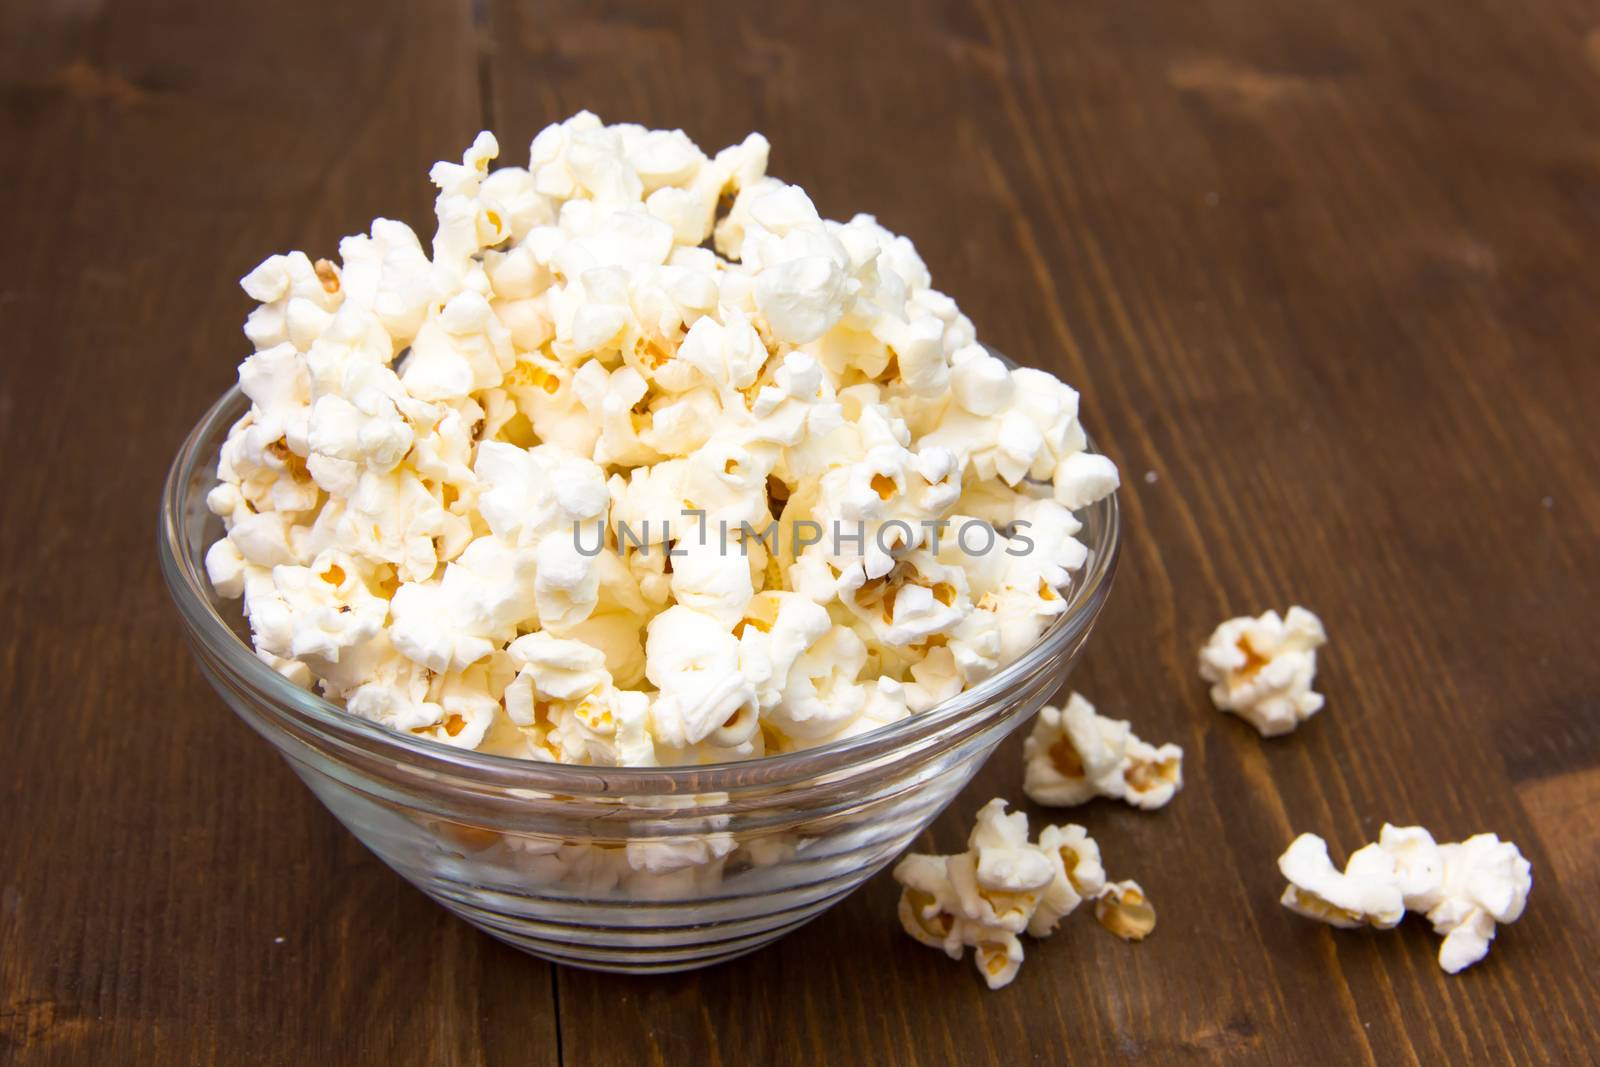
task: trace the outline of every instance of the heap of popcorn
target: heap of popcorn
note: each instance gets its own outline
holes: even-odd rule
[[[932,282],[913,246],[862,214],[845,224],[822,219],[803,190],[765,175],[769,144],[757,134],[709,159],[681,132],[612,125],[583,112],[534,139],[528,167],[489,168],[499,146],[482,132],[460,162],[435,165],[437,229],[429,252],[405,224],[385,219],[339,244],[340,262],[272,255],[241,282],[258,303],[244,329],[255,349],[238,371],[252,408],[230,431],[208,503],[227,529],[205,560],[218,594],[241,598],[259,656],[285,675],[374,723],[447,744],[537,760],[635,766],[705,763],[800,749],[873,729],[945,701],[1022,654],[1065,607],[1063,592],[1087,555],[1073,513],[1117,488],[1113,464],[1086,451],[1076,392],[1043,371],[1010,368],[977,343],[972,324]]]

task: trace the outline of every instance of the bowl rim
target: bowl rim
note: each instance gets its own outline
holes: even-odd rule
[[[860,768],[936,742],[941,735],[971,732],[992,716],[973,714],[986,708],[997,716],[1009,709],[1004,694],[1086,638],[1105,603],[1120,557],[1121,521],[1116,492],[1074,513],[1086,531],[1099,531],[1085,563],[1074,576],[1065,609],[1025,653],[974,686],[929,709],[862,734],[787,753],[725,762],[647,767],[620,767],[554,763],[486,753],[401,733],[352,714],[313,691],[299,687],[263,661],[220,615],[202,560],[206,546],[192,547],[184,535],[185,512],[215,484],[214,452],[230,427],[249,407],[237,383],[214,402],[187,435],[170,466],[161,495],[157,539],[162,576],[193,641],[255,696],[254,706],[290,728],[295,724],[342,750],[354,750],[426,777],[448,778],[486,788],[569,795],[699,793],[779,787]],[[1086,434],[1087,450],[1098,451]]]

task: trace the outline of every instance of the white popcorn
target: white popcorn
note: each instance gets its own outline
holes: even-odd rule
[[[591,461],[570,455],[550,446],[528,449],[490,440],[479,445],[474,470],[482,488],[477,503],[487,526],[497,537],[521,547],[535,547],[552,537],[574,542],[574,526],[603,521],[611,498],[601,469]]]
[[[1030,936],[1041,937],[1053,932],[1060,920],[1073,911],[1086,899],[1096,898],[1105,885],[1105,875],[1098,846],[1081,826],[1070,824],[1064,827],[1047,826],[1039,834],[1038,845],[1052,862],[1052,877],[1027,928]]]
[[[1439,846],[1442,874],[1438,898],[1425,913],[1435,932],[1444,936],[1439,953],[1439,965],[1452,975],[1483,958],[1496,934],[1496,924],[1515,922],[1522,915],[1531,886],[1531,866],[1513,843],[1500,841],[1495,834],[1478,834],[1460,843]]]
[[[426,669],[401,656],[391,655],[381,659],[369,669],[368,678],[344,696],[345,708],[355,715],[403,732],[422,730],[441,723],[445,715],[442,706],[428,699],[429,679]]]
[[[433,166],[436,226],[429,243],[403,223],[381,218],[339,243],[338,263],[294,252],[269,257],[240,281],[257,306],[245,325],[253,349],[238,373],[250,409],[230,430],[207,503],[226,531],[206,552],[206,570],[219,596],[242,598],[258,657],[300,685],[313,686],[354,714],[419,738],[529,759],[632,767],[744,759],[816,746],[877,730],[950,699],[1028,649],[1066,605],[1087,556],[1073,512],[1116,488],[1115,466],[1085,451],[1076,392],[1043,372],[1011,369],[978,343],[974,326],[933,282],[914,246],[865,215],[825,221],[806,192],[766,174],[770,145],[758,134],[708,157],[684,133],[606,124],[585,111],[538,134],[525,166],[492,167],[501,145],[484,131],[459,158]],[[978,846],[951,884],[975,915],[951,926],[958,947],[968,934],[991,981],[1009,978],[1022,958],[1017,933],[1050,925],[1086,893],[1086,868],[1023,837]],[[714,884],[734,846],[713,829],[678,848],[513,848],[537,876],[563,885],[668,899]],[[1126,735],[1102,786],[1141,806],[1162,804],[1177,786],[1175,758]]]
[[[246,319],[245,332],[258,351],[286,343],[304,352],[332,319],[332,313],[339,305],[341,294],[337,269],[326,261],[313,262],[302,252],[292,252],[286,255],[274,255],[261,263],[241,280],[240,285],[250,297],[262,304]]]
[[[1439,953],[1439,966],[1452,975],[1483,958],[1496,934],[1497,924],[1513,922],[1522,915],[1531,887],[1531,866],[1514,845],[1491,834],[1478,834],[1460,843],[1439,844],[1421,827],[1382,826],[1379,841],[1353,852],[1342,874],[1332,866],[1324,841],[1312,834],[1301,834],[1279,860],[1280,869],[1289,882],[1281,902],[1293,911],[1343,928],[1368,924],[1382,928],[1396,926],[1406,911],[1424,914],[1443,939]]]
[[[351,713],[388,727],[456,747],[477,748],[482,744],[499,710],[501,694],[509,677],[508,667],[496,658],[458,672],[437,674],[396,653],[381,635],[361,649],[362,662],[343,686],[331,686],[330,695],[338,695]]]
[[[1035,844],[1029,841],[1027,815],[1006,812],[1006,803],[997,797],[980,810],[965,853],[947,856],[907,854],[894,869],[894,878],[904,887],[897,910],[904,930],[920,943],[943,950],[953,959],[961,959],[967,946],[974,948],[977,967],[991,990],[1000,988],[1014,979],[1024,956],[1019,934],[1042,938],[1053,932],[1060,920],[1088,899],[1097,899],[1096,912],[1104,924],[1129,940],[1144,936],[1154,924],[1154,912],[1134,882],[1107,884],[1097,845],[1080,826],[1046,827]],[[1116,907],[1116,921],[1107,920],[1105,910]]]
[[[743,618],[732,629],[739,642],[740,671],[755,685],[758,703],[764,711],[772,708],[781,700],[792,669],[802,654],[833,628],[826,609],[798,593],[770,590],[754,595],[746,605]]]
[[[997,799],[981,809],[968,843],[970,851],[950,858],[946,866],[963,913],[989,927],[1002,929],[1014,934],[1025,931],[1046,888],[1051,885],[1055,873],[1049,856],[1028,842],[1027,816],[1021,812],[1005,815],[1005,803]]]
[[[516,360],[509,333],[482,294],[467,289],[451,298],[437,314],[429,316],[413,341],[401,379],[410,394],[422,400],[450,400],[499,385]]]
[[[1056,467],[1053,480],[1055,501],[1073,510],[1085,507],[1115,491],[1120,486],[1120,479],[1115,466],[1106,456],[1084,452],[1077,452],[1063,458]]]
[[[501,708],[507,673],[502,664],[491,661],[476,664],[464,670],[440,676],[434,680],[430,692],[444,713],[439,723],[415,732],[432,740],[455,747],[474,749],[480,747]]]
[[[506,648],[512,660],[522,667],[516,684],[526,682],[527,696],[507,705],[512,721],[529,726],[534,720],[533,703],[535,699],[577,701],[610,683],[603,653],[580,641],[556,639],[540,631],[519,637]]]
[[[478,507],[491,531],[506,542],[530,548],[536,575],[533,592],[541,626],[564,632],[586,620],[598,601],[599,578],[595,556],[585,552],[584,545],[598,547],[610,496],[600,468],[590,461],[570,456],[549,445],[527,450],[498,442],[484,442],[478,449],[476,473],[481,486]]]
[[[403,466],[384,475],[370,470],[360,474],[348,496],[335,498],[325,505],[317,522],[326,520],[337,543],[345,550],[373,561],[391,564],[403,581],[423,581],[433,575],[439,563],[459,555],[473,534],[470,522],[445,508],[442,497],[428,487],[420,477]]]
[[[308,428],[307,440],[312,453],[385,473],[394,469],[412,447],[415,437],[412,426],[399,411],[395,399],[405,399],[405,388],[388,368],[377,364],[357,363],[346,372],[342,394],[321,395],[312,407]]]
[[[604,654],[582,641],[554,638],[540,631],[516,639],[507,647],[508,659],[521,668],[504,690],[504,704],[509,720],[521,730],[531,756],[567,762],[642,766],[656,764],[654,745],[648,730],[648,699],[644,693],[617,689],[607,668]]]
[[[514,548],[492,536],[475,539],[454,562],[447,564],[441,580],[401,585],[394,595],[389,608],[392,620],[389,632],[396,649],[419,664],[437,672],[466,667],[487,655],[513,635],[518,625],[537,613],[534,592],[534,556],[526,549]]]
[[[1201,678],[1213,684],[1209,695],[1219,710],[1231,711],[1250,722],[1264,736],[1277,736],[1291,731],[1322,708],[1325,698],[1311,689],[1316,671],[1316,650],[1327,642],[1323,625],[1316,615],[1300,607],[1291,607],[1284,618],[1270,610],[1258,618],[1238,617],[1219,625],[1200,652],[1199,665]]]
[[[1073,806],[1101,795],[1121,800],[1147,810],[1164,806],[1182,786],[1182,748],[1174,744],[1152,746],[1132,734],[1129,722],[1101,717],[1090,703],[1075,692],[1063,708],[1043,707],[1024,746],[1025,775],[1024,790],[1032,801],[1051,806]]]
[[[728,321],[723,323],[710,316],[701,317],[690,327],[679,348],[678,357],[695,368],[718,391],[736,392],[747,389],[754,384],[769,355],[748,316],[735,311],[727,315]]]
[[[212,544],[205,555],[205,565],[208,577],[219,596],[231,599],[243,596],[249,566],[234,540],[225,537]]]
[[[309,566],[283,565],[272,568],[268,580],[245,584],[246,607],[260,649],[284,658],[304,661],[326,674],[343,654],[380,634],[389,605],[367,588],[363,564],[335,549],[320,554]]]
[[[1397,925],[1404,913],[1403,897],[1394,869],[1394,860],[1377,845],[1370,845],[1352,854],[1342,873],[1331,863],[1325,841],[1315,835],[1301,834],[1279,859],[1279,867],[1289,884],[1281,901],[1285,906],[1303,915],[1346,928],[1368,925],[1380,928],[1389,928]]]
[[[677,604],[656,617],[649,625],[646,647],[647,676],[659,691],[651,710],[655,736],[671,747],[689,747],[715,735],[719,744],[730,747],[749,739],[758,726],[754,688],[739,669],[739,642],[716,618]]]
[[[786,737],[802,739],[832,735],[845,727],[867,708],[868,692],[857,680],[868,656],[866,646],[855,632],[847,626],[834,625],[795,658],[779,700],[763,717]]]
[[[978,345],[969,345],[954,353],[951,358],[952,399],[964,410],[978,416],[990,416],[998,414],[1010,406],[1013,396],[1013,385],[1009,371],[1001,360],[995,357]]]

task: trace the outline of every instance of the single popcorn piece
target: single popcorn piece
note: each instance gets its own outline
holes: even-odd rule
[[[1047,706],[1040,711],[1024,747],[1025,775],[1023,788],[1031,800],[1049,806],[1074,806],[1104,795],[1143,809],[1162,808],[1182,786],[1182,747],[1169,743],[1156,748],[1133,735],[1129,723],[1100,716],[1086,699],[1074,692],[1063,709]]]
[[[1439,965],[1451,975],[1484,958],[1500,924],[1513,922],[1522,915],[1532,885],[1531,866],[1515,845],[1492,834],[1478,834],[1460,843],[1437,844],[1425,828],[1383,825],[1378,841],[1353,852],[1342,874],[1330,863],[1326,843],[1314,835],[1302,833],[1278,861],[1288,884],[1281,903],[1297,913],[1344,928],[1368,925],[1386,929],[1397,925],[1406,911],[1423,914],[1444,939],[1439,950]]]
[[[972,947],[978,970],[991,990],[1012,982],[1025,956],[1019,934],[1042,938],[1053,932],[1060,920],[1088,899],[1096,899],[1096,916],[1126,940],[1139,940],[1154,927],[1154,912],[1135,882],[1106,884],[1098,847],[1081,826],[1047,827],[1031,843],[1025,813],[1007,813],[1005,801],[996,798],[981,808],[965,852],[947,856],[907,854],[895,868],[894,877],[903,887],[898,907],[901,925],[911,937],[958,960]],[[1102,907],[1115,909],[1117,916],[1108,918]],[[1101,904],[1115,891],[1113,904]]]
[[[1078,514],[1118,488],[1116,466],[1087,449],[1078,392],[1043,371],[1011,367],[980,344],[973,324],[934,282],[912,244],[867,216],[824,220],[805,191],[766,174],[770,145],[758,134],[710,155],[681,132],[605,123],[584,111],[537,134],[524,165],[495,166],[504,146],[489,132],[427,174],[437,191],[432,241],[390,218],[340,242],[336,261],[293,252],[270,256],[240,281],[252,301],[238,383],[251,406],[229,432],[206,503],[225,529],[204,560],[218,595],[240,599],[260,659],[353,714],[416,738],[531,760],[606,766],[694,765],[795,751],[877,730],[950,699],[1020,656],[1064,613],[1087,557]],[[1093,841],[1068,835],[1042,850],[1004,810],[986,815],[967,860],[940,865],[939,908],[961,920],[923,933],[974,947],[990,980],[1007,980],[1021,962],[1020,933],[1039,935],[1104,883]],[[719,877],[733,843],[718,841],[672,862],[620,863],[562,847],[518,853],[539,876],[666,897]],[[1147,808],[1165,803],[1180,784],[1179,750],[1145,745],[1123,726],[1109,763],[1087,787]]]
[[[1325,841],[1313,834],[1301,834],[1279,859],[1279,867],[1288,883],[1280,903],[1297,913],[1346,929],[1367,925],[1385,929],[1396,926],[1406,911],[1392,856],[1375,843],[1352,853],[1342,873],[1332,864]]]
[[[1098,846],[1081,826],[1069,824],[1065,826],[1047,826],[1039,834],[1038,845],[1051,860],[1054,875],[1028,926],[1028,933],[1036,938],[1045,936],[1054,931],[1060,920],[1077,908],[1084,900],[1096,897],[1105,887],[1105,874]]]
[[[1455,974],[1485,957],[1499,925],[1520,919],[1532,886],[1531,865],[1512,842],[1502,842],[1495,834],[1478,834],[1461,843],[1440,845],[1439,850],[1443,868],[1438,898],[1425,913],[1435,932],[1445,937],[1439,952],[1439,965],[1449,973]]]
[[[1094,911],[1096,920],[1107,930],[1124,941],[1137,941],[1149,936],[1156,924],[1156,914],[1141,886],[1132,879],[1106,885],[1096,897]]]
[[[1316,650],[1326,643],[1326,633],[1318,616],[1296,605],[1282,618],[1272,610],[1256,618],[1242,617],[1227,620],[1216,629],[1198,654],[1201,679],[1211,683],[1210,697],[1218,710],[1231,711],[1252,724],[1264,736],[1278,736],[1289,732],[1323,708],[1324,696],[1311,690],[1316,671]]]

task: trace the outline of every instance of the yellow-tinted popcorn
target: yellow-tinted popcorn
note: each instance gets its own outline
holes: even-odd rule
[[[1083,696],[1073,692],[1064,708],[1042,708],[1024,745],[1024,790],[1032,801],[1049,806],[1074,806],[1102,795],[1148,810],[1166,805],[1182,786],[1182,748],[1174,744],[1149,745],[1131,732],[1130,723],[1100,716]]]
[[[974,961],[990,989],[998,989],[1014,979],[1025,956],[1019,934],[1042,938],[1055,931],[1059,921],[1086,900],[1096,899],[1095,915],[1109,929],[1128,940],[1141,939],[1154,927],[1154,911],[1135,882],[1107,884],[1098,846],[1079,825],[1045,827],[1036,842],[1030,841],[1026,814],[1006,812],[1006,803],[997,797],[980,809],[965,852],[946,856],[907,854],[894,869],[894,878],[903,886],[898,911],[903,929],[920,943],[943,950],[953,959],[961,959],[968,947],[974,948]]]

